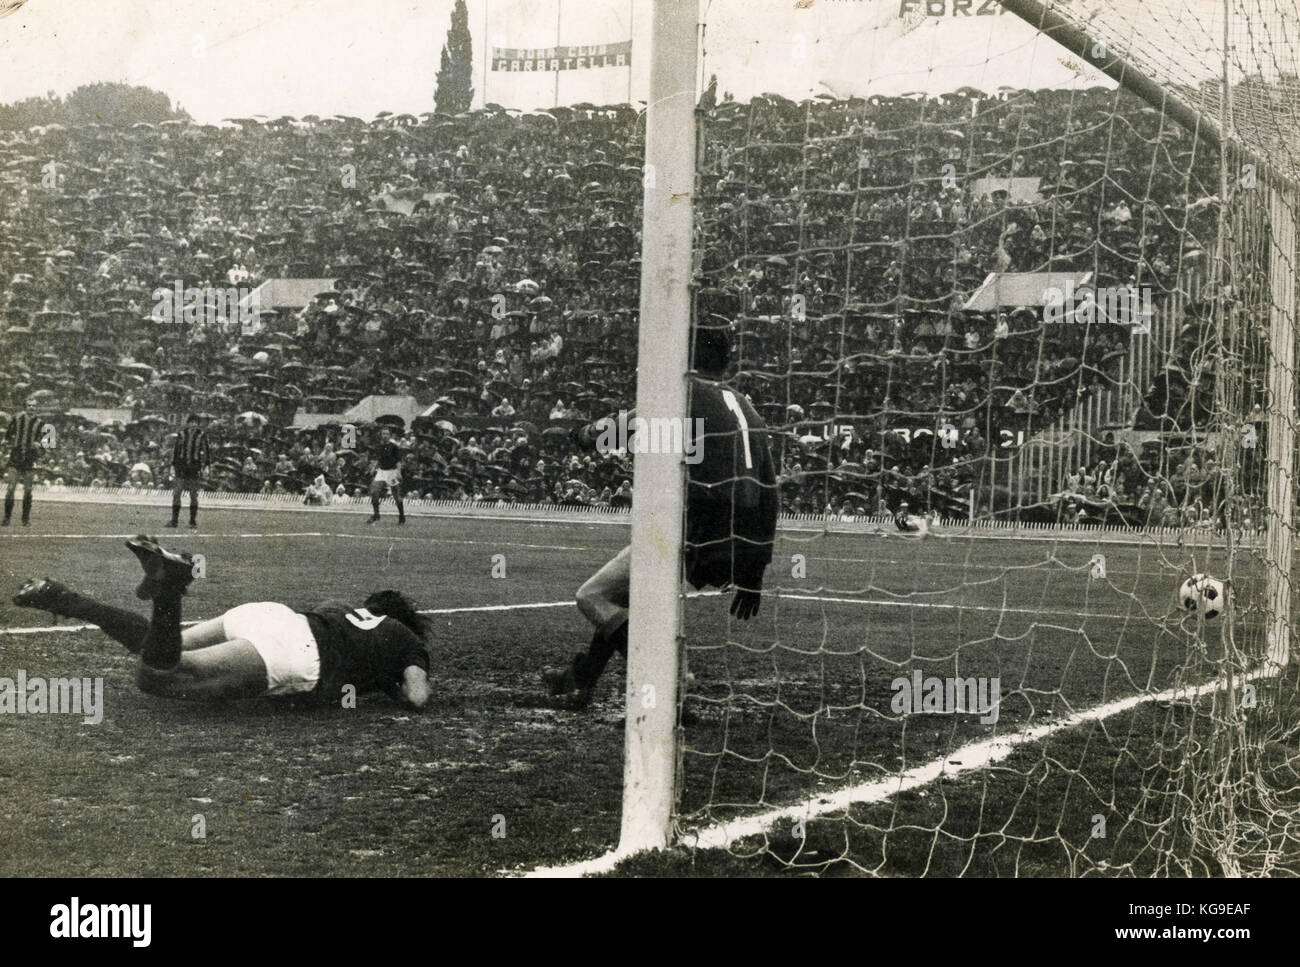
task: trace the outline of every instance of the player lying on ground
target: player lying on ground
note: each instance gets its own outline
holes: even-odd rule
[[[768,445],[766,424],[745,397],[720,382],[730,359],[730,337],[727,329],[696,327],[694,343],[694,375],[690,387],[690,425],[703,420],[702,460],[689,466],[686,507],[685,568],[687,581],[697,590],[706,586],[735,587],[730,613],[745,621],[759,611],[763,574],[772,557],[779,503],[774,465]],[[579,609],[595,629],[589,650],[576,655],[568,666],[544,669],[541,676],[550,694],[574,708],[588,706],[598,679],[615,651],[627,655],[631,546],[625,548],[579,588],[576,597]]]
[[[247,603],[181,631],[181,599],[193,577],[193,556],[169,551],[143,535],[126,542],[146,573],[135,594],[153,604],[152,619],[102,603],[49,579],[29,580],[13,599],[15,604],[93,623],[141,659],[136,681],[143,691],[159,696],[195,700],[219,700],[309,694],[323,704],[342,704],[343,696],[381,690],[412,708],[423,708],[430,699],[427,621],[401,593],[388,589],[371,594],[358,609],[332,600],[301,614],[274,601]]]

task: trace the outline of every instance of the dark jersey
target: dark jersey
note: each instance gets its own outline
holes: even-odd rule
[[[737,583],[748,585],[749,579],[759,577],[772,556],[779,505],[775,468],[769,447],[767,426],[745,396],[720,383],[696,377],[691,380],[690,407],[693,439],[699,448],[697,461],[688,463],[686,547],[688,577],[694,585]],[[697,436],[701,420],[704,438]]]
[[[196,475],[211,461],[207,434],[204,429],[196,425],[190,425],[183,428],[177,435],[173,452],[173,467],[185,475]]]
[[[10,464],[17,469],[31,469],[40,451],[40,444],[43,433],[43,425],[40,419],[27,412],[19,412],[11,423],[5,436],[10,455]]]
[[[915,522],[909,512],[900,510],[894,517],[894,521],[897,529],[904,532],[915,532],[919,531],[919,527]]]
[[[384,470],[392,470],[398,468],[401,456],[400,449],[393,441],[379,444],[377,451],[378,468]]]
[[[317,644],[321,662],[320,677],[314,694],[326,703],[339,702],[344,685],[353,685],[358,693],[380,690],[387,691],[401,683],[404,669],[414,665],[428,672],[429,658],[425,645],[418,636],[399,621],[339,602],[330,601],[304,613]]]

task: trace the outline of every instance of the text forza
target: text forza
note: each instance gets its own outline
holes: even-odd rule
[[[703,460],[704,422],[702,418],[690,419],[654,417],[647,419],[638,416],[629,418],[627,411],[620,411],[617,420],[607,417],[597,421],[594,426],[597,432],[595,444],[597,450],[602,453],[621,451],[632,453],[676,453],[684,455],[684,462],[691,465],[699,464]]]
[[[899,677],[891,681],[891,689],[894,693],[891,703],[891,710],[897,714],[934,714],[979,713],[981,723],[989,724],[996,723],[999,715],[1000,678],[924,678],[918,669],[911,678]]]
[[[135,947],[149,947],[151,940],[151,904],[81,904],[78,897],[73,896],[69,904],[56,904],[50,909],[51,918],[50,937],[62,939],[95,938],[131,938]]]

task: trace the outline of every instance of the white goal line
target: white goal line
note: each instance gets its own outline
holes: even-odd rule
[[[762,834],[782,822],[798,822],[848,810],[852,805],[882,802],[901,793],[926,786],[940,779],[991,766],[1008,757],[1016,748],[1085,723],[1099,721],[1147,703],[1203,698],[1225,688],[1221,679],[1194,686],[1179,686],[1155,693],[1130,696],[1015,733],[971,743],[889,778],[862,783],[818,796],[816,800],[690,830],[681,836],[676,845],[699,849],[723,849],[735,842]],[[616,849],[588,861],[534,869],[523,876],[563,878],[606,873],[636,853]],[[1277,676],[1278,668],[1267,665],[1239,676],[1238,683]]]

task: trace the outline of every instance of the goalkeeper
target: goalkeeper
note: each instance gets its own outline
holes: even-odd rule
[[[746,621],[759,611],[763,573],[772,558],[779,503],[775,470],[769,448],[767,426],[747,399],[720,382],[730,361],[728,329],[696,327],[693,350],[695,371],[690,384],[690,426],[703,427],[700,462],[690,465],[686,509],[685,574],[692,587],[734,587],[731,614]],[[550,695],[572,708],[584,708],[590,703],[597,681],[615,651],[627,655],[631,546],[626,547],[577,589],[578,607],[595,630],[589,647],[564,667],[543,669],[542,678]],[[595,439],[596,429],[588,425],[580,435],[587,444]]]

